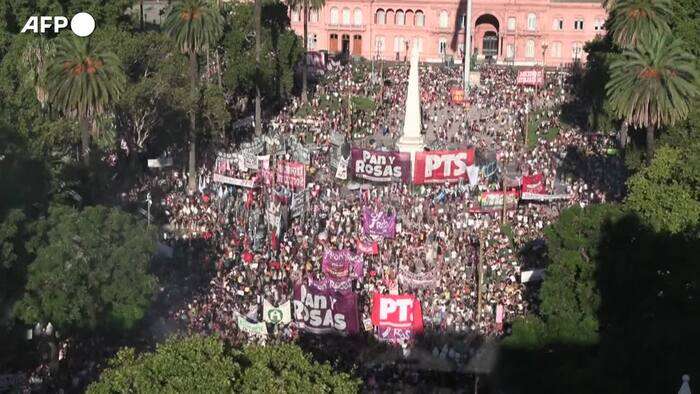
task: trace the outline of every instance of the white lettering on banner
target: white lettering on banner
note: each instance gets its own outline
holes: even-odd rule
[[[443,175],[445,177],[453,177],[460,176],[466,173],[468,168],[467,164],[468,156],[466,152],[462,152],[455,154],[427,155],[425,169],[425,177],[428,178],[432,177],[433,171],[437,170],[444,166]],[[454,173],[453,170],[453,164],[454,166]]]
[[[384,320],[388,318],[389,314],[395,313],[398,308],[399,312],[399,322],[409,322],[409,308],[413,303],[413,301],[409,299],[403,299],[395,301],[389,298],[382,298],[380,301],[380,319]]]

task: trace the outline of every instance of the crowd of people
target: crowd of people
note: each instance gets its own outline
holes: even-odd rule
[[[375,66],[375,77],[355,78],[364,71],[351,64],[328,69],[307,105],[294,100],[269,122],[267,136],[278,141],[297,141],[311,150],[303,213],[297,216],[285,214],[283,224],[270,223],[269,206],[288,206],[293,191],[271,182],[258,182],[253,189],[215,181],[214,173],[241,179],[254,179],[257,171],[230,166],[230,162],[217,160],[217,151],[207,156],[198,172],[198,191],[187,191],[187,175],[173,171],[159,174],[149,184],[157,188],[155,206],[161,209],[167,221],[165,240],[193,269],[208,273],[210,280],[198,287],[194,296],[173,305],[169,316],[192,333],[215,333],[234,344],[294,341],[303,333],[295,322],[271,326],[269,335],[253,335],[238,328],[239,316],[250,322],[261,322],[264,302],[279,306],[292,298],[294,283],[323,280],[322,263],[325,250],[335,249],[357,250],[358,242],[368,241],[362,230],[362,207],[396,214],[396,237],[377,240],[377,254],[364,254],[364,272],[352,282],[352,291],[358,294],[359,319],[367,337],[374,334],[370,323],[372,293],[413,294],[421,303],[426,336],[497,337],[506,333],[509,322],[534,308],[521,276],[525,264],[519,251],[530,242],[543,240],[543,230],[555,221],[562,209],[575,204],[584,205],[622,198],[622,166],[617,157],[606,155],[616,143],[604,134],[588,133],[560,121],[561,105],[569,99],[565,71],[548,73],[545,85],[536,91],[516,85],[514,69],[492,66],[481,70],[481,83],[467,92],[465,105],[451,102],[450,89],[460,85],[460,69],[428,64],[420,68],[422,117],[427,149],[474,148],[483,170],[491,162],[499,171],[481,174],[478,184],[468,187],[468,182],[415,185],[399,183],[365,183],[337,178],[334,157],[341,148],[333,139],[341,134],[348,146],[391,151],[402,130],[408,73],[407,65]],[[519,177],[542,173],[547,191],[568,195],[566,199],[549,202],[523,201],[504,210],[479,210],[479,194],[503,189],[505,169],[513,168]],[[457,364],[467,360],[471,352],[439,351],[441,346],[419,339],[405,346],[428,346],[428,353],[450,356]],[[376,109],[364,111],[348,110],[345,105],[348,96],[366,96],[376,103]],[[401,280],[402,271],[432,279],[423,286],[413,286]],[[266,152],[271,161],[295,159],[289,144],[286,151]],[[522,133],[534,123],[536,143],[530,147]],[[229,147],[224,156],[241,148]],[[296,117],[304,109],[305,119]]]

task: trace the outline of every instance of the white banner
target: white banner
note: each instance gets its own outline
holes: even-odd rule
[[[477,185],[479,181],[479,176],[480,168],[477,166],[473,165],[467,167],[467,172],[470,186],[473,187]]]
[[[347,176],[348,164],[350,157],[344,158],[346,157],[340,157],[338,163],[336,172],[335,177],[338,179],[346,180]]]
[[[159,158],[157,159],[148,159],[147,163],[149,168],[161,168],[168,167],[173,165],[173,159],[171,158]]]
[[[247,188],[255,188],[255,179],[248,180],[244,179],[234,178],[226,176],[219,174],[213,174],[213,182],[223,183]]]
[[[291,303],[292,302],[288,301],[278,306],[273,305],[265,299],[263,309],[263,320],[268,323],[285,325],[291,323]]]
[[[252,323],[248,322],[245,318],[239,315],[237,319],[237,324],[240,330],[249,334],[263,336],[267,336],[267,328],[265,323],[261,322],[256,323]]]
[[[521,194],[521,200],[547,201],[562,200],[566,200],[571,198],[571,195],[567,194],[543,194],[535,193],[525,192]]]
[[[522,271],[521,274],[521,283],[525,283],[535,281],[539,281],[543,280],[545,272],[545,269],[533,269],[535,270]]]

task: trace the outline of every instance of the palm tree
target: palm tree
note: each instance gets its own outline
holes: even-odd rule
[[[668,22],[672,14],[671,0],[616,0],[611,3],[610,16],[608,23],[610,31],[615,42],[619,45],[624,48],[635,46],[640,39],[658,35],[670,34],[670,28]]]
[[[613,61],[610,68],[611,78],[605,87],[613,112],[631,126],[646,128],[647,161],[651,160],[654,150],[654,134],[659,128],[672,125],[686,118],[693,100],[700,92],[697,84],[698,74],[694,57],[683,49],[682,42],[667,35],[641,39],[635,48],[625,49],[620,57]]]
[[[34,87],[36,96],[43,110],[48,100],[47,79],[47,72],[50,65],[50,61],[53,57],[55,52],[55,48],[51,41],[44,38],[39,38],[29,44],[23,53],[22,59],[22,63],[24,67],[23,73],[24,81]]]
[[[289,7],[294,10],[303,9],[303,30],[304,52],[302,74],[302,102],[306,104],[308,97],[308,72],[307,68],[308,40],[308,28],[309,10],[313,10],[317,11],[325,6],[325,0],[288,0]]]
[[[213,9],[206,0],[182,0],[173,4],[164,24],[165,32],[174,39],[181,52],[189,56],[189,69],[191,84],[191,94],[194,103],[190,111],[189,184],[189,190],[194,191],[197,185],[196,178],[196,121],[198,97],[198,81],[199,77],[197,55],[208,51],[218,40],[223,30],[224,19],[218,11]]]
[[[82,157],[85,165],[89,165],[90,139],[91,125],[98,115],[106,111],[108,107],[118,99],[126,82],[126,76],[121,66],[121,62],[115,54],[93,44],[91,40],[74,36],[56,39],[56,53],[49,67],[47,75],[47,84],[50,102],[67,116],[77,118],[81,126]]]

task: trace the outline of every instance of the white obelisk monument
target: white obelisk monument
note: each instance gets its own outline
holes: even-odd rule
[[[405,116],[403,128],[403,133],[396,145],[397,149],[401,152],[407,152],[411,153],[412,161],[414,160],[415,152],[423,151],[424,147],[424,140],[421,133],[422,125],[420,99],[419,64],[419,50],[416,41],[411,52],[409,79],[406,100]]]

